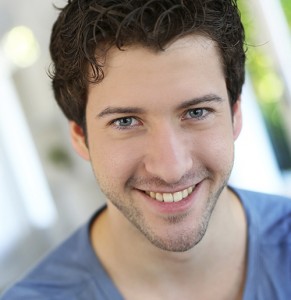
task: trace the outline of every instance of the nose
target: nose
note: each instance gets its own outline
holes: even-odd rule
[[[158,177],[169,184],[174,184],[179,182],[183,176],[192,169],[191,144],[191,140],[187,139],[187,136],[176,129],[169,126],[165,126],[151,133],[146,145],[147,149],[147,154],[144,161],[146,171],[153,176]]]

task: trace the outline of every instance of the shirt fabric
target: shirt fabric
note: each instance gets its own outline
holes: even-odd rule
[[[246,213],[248,230],[247,274],[243,300],[291,300],[291,199],[243,190],[233,189],[240,199]],[[103,206],[93,217],[90,221],[78,230],[54,251],[50,254],[23,279],[15,285],[2,296],[1,300],[97,300],[122,300],[123,298],[106,272],[92,247],[90,239],[90,225],[104,208]]]

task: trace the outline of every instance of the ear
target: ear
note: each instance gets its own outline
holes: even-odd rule
[[[233,121],[233,135],[235,141],[238,137],[241,131],[242,127],[242,119],[241,102],[241,97],[239,97],[235,104],[234,104],[232,108],[232,112],[233,116],[232,115]]]
[[[90,157],[88,148],[86,142],[86,138],[83,130],[76,122],[72,121],[69,122],[69,123],[71,139],[72,144],[74,149],[82,158],[86,160],[90,160]]]

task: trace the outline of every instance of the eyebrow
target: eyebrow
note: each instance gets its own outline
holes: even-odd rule
[[[136,107],[107,107],[99,113],[98,113],[96,117],[101,118],[106,117],[104,116],[115,114],[144,114],[146,111],[144,109]],[[210,102],[222,102],[225,100],[220,97],[214,94],[205,95],[205,96],[194,98],[183,102],[176,108],[179,110],[187,108],[191,106],[197,105],[201,103]]]
[[[215,94],[208,94],[210,95],[201,96],[203,97],[198,97],[193,99],[187,100],[183,102],[178,106],[178,110],[188,108],[188,107],[197,105],[202,103],[209,102],[223,102],[226,100]]]
[[[105,115],[120,114],[140,114],[145,113],[145,110],[140,108],[134,107],[108,107],[102,111],[98,114],[97,113],[97,117],[101,118],[107,116]]]

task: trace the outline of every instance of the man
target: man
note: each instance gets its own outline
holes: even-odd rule
[[[80,156],[91,162],[97,180],[107,200],[107,204],[83,227],[51,254],[25,278],[10,290],[2,299],[152,299],[233,299],[289,299],[291,294],[291,239],[290,235],[291,215],[291,200],[233,189],[227,186],[233,163],[234,142],[241,130],[240,96],[244,79],[244,34],[235,1],[223,0],[184,1],[180,0],[150,1],[128,0],[71,0],[62,11],[53,29],[50,49],[54,63],[53,84],[56,99],[69,120],[73,146]]]

